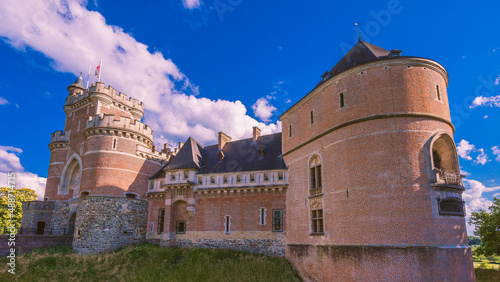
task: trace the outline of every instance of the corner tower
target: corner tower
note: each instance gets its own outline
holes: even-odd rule
[[[451,122],[447,96],[448,74],[439,63],[428,59],[401,55],[399,50],[389,51],[360,40],[323,78],[313,90],[280,116],[283,127],[283,156],[289,167],[289,188],[287,194],[287,215],[295,220],[287,222],[286,245],[286,256],[307,279],[326,281],[338,280],[455,281],[470,281],[474,279],[471,251],[467,244],[467,240],[462,197],[463,188],[456,150],[453,139],[454,128]]]
[[[105,87],[104,83],[98,82],[87,89],[83,85],[81,75],[73,84],[68,87],[69,94],[64,105],[66,115],[65,130],[52,133],[50,145],[51,156],[45,197],[51,200],[65,200],[78,197],[82,194],[91,195],[124,196],[124,192],[144,198],[147,191],[148,177],[158,171],[165,162],[167,157],[167,152],[158,152],[153,145],[153,130],[141,122],[144,104],[121,93],[117,93],[111,86]]]

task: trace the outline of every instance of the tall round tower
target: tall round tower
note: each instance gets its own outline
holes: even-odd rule
[[[446,70],[437,62],[424,58],[401,56],[399,50],[388,51],[360,40],[331,71],[324,74],[321,82],[307,95],[281,115],[283,130],[283,156],[289,168],[290,180],[287,195],[287,216],[294,219],[287,222],[286,242],[287,250],[286,255],[305,277],[325,281],[339,280],[452,281],[466,281],[474,279],[471,251],[467,244],[464,207],[461,195],[464,191],[453,136],[454,128],[451,122],[447,94],[448,76]]]

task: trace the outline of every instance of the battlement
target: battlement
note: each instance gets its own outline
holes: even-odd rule
[[[68,96],[66,99],[65,106],[70,106],[75,104],[88,98],[93,99],[101,100],[105,104],[112,104],[120,108],[130,111],[135,118],[140,120],[143,116],[144,104],[138,100],[127,96],[127,95],[121,92],[117,92],[112,86],[105,87],[105,84],[102,82],[97,82],[81,93],[77,95]],[[106,97],[102,97],[104,93]]]
[[[139,156],[151,159],[155,161],[159,162],[163,164],[168,159],[170,154],[159,151],[154,150],[155,146],[152,148],[150,148],[137,144],[136,149],[136,155]]]
[[[56,131],[51,134],[51,139],[50,143],[61,142],[69,142],[70,131],[65,132],[61,131]]]
[[[147,125],[137,120],[131,119],[126,117],[122,117],[118,120],[114,120],[114,115],[106,115],[102,116],[98,115],[90,116],[86,123],[86,131],[95,128],[106,128],[118,130],[122,130],[142,135],[150,140],[148,143],[153,139],[153,130]]]

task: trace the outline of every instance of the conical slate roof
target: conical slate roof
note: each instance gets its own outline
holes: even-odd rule
[[[74,83],[69,86],[68,87],[68,88],[73,87],[82,88],[80,89],[85,89],[84,82],[83,83],[82,73],[80,73],[79,77],[76,79]]]
[[[330,70],[331,75],[335,75],[355,65],[366,62],[378,59],[382,57],[387,57],[390,53],[390,51],[384,49],[364,41],[359,40],[355,46]]]

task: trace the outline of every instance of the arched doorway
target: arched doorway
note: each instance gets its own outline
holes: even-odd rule
[[[76,157],[72,157],[66,166],[63,175],[62,184],[61,182],[59,194],[65,194],[69,195],[73,197],[79,197],[79,191],[81,176],[81,166],[79,158]]]
[[[187,229],[187,220],[188,216],[187,211],[187,203],[184,201],[177,201],[173,204],[173,208],[172,221],[173,229],[176,235],[181,234],[185,234]]]
[[[69,235],[73,235],[75,228],[76,216],[76,212],[72,214],[69,220],[68,228],[67,233]]]

